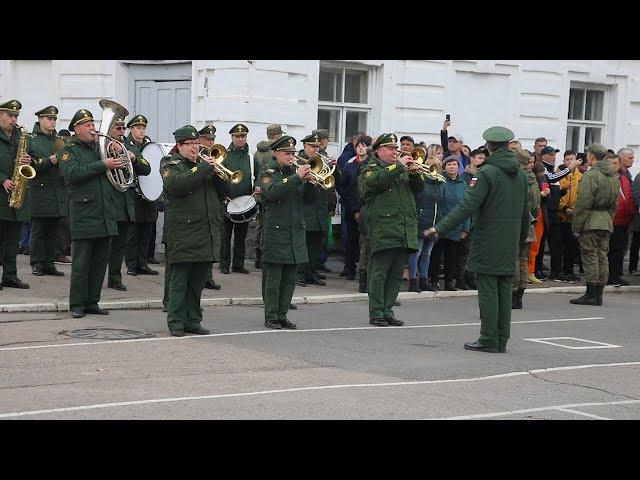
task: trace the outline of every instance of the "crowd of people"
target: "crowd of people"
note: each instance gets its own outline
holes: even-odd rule
[[[224,166],[238,178],[226,178],[212,153],[216,130],[211,124],[198,131],[191,124],[174,131],[175,145],[159,166],[164,187],[160,210],[166,209],[163,240],[166,244],[164,309],[171,334],[208,333],[200,324],[203,315],[199,306],[202,288],[221,288],[213,279],[212,265],[219,261],[221,274],[250,272],[244,267],[248,221],[237,221],[225,214],[225,203],[241,196],[255,197],[261,208],[257,217],[256,268],[261,269],[267,328],[296,328],[287,318],[295,286],[325,285],[333,216],[340,201],[344,267],[341,276],[358,282],[358,290],[369,295],[370,324],[377,326],[402,326],[392,311],[404,278],[410,292],[478,289],[482,317],[504,318],[487,306],[494,291],[499,298],[494,310],[504,308],[504,293],[508,287],[510,308],[522,308],[526,286],[549,281],[574,283],[584,274],[587,292],[571,303],[601,306],[604,285],[625,286],[623,263],[631,236],[629,275],[637,271],[640,227],[638,208],[640,176],[631,179],[634,151],[624,147],[616,153],[599,144],[591,144],[584,153],[567,150],[558,166],[558,150],[541,137],[536,139],[530,152],[505,127],[492,127],[484,133],[485,144],[471,149],[446,119],[437,145],[417,142],[409,135],[355,133],[337,159],[328,154],[329,131],[317,128],[297,142],[277,124],[267,126],[267,140],[258,143],[256,153],[249,153],[247,126],[237,123],[229,132],[232,140],[224,156]],[[108,266],[108,287],[126,291],[119,273],[124,259],[130,275],[159,273],[146,266],[152,261],[158,205],[135,194],[134,188],[120,193],[108,185],[104,172],[122,167],[121,160],[100,156],[92,113],[83,108],[75,114],[68,128],[75,133],[55,130],[58,111],[54,105],[40,109],[26,149],[17,160],[35,167],[39,179],[29,184],[28,209],[11,209],[7,202],[15,187],[11,180],[20,132],[16,125],[21,106],[15,99],[0,105],[0,155],[4,197],[0,198],[0,225],[4,287],[30,288],[18,278],[15,263],[23,221],[30,221],[32,274],[62,276],[53,263],[71,253],[63,239],[70,236],[74,244],[70,306],[73,317],[109,313],[98,307],[101,286]],[[149,175],[151,168],[141,152],[150,139],[145,135],[147,118],[137,114],[125,125],[125,116],[115,118],[108,136],[125,141],[136,175]],[[469,349],[504,351],[508,329],[500,319],[499,334],[483,334]],[[547,245],[550,259],[548,268],[543,261]]]

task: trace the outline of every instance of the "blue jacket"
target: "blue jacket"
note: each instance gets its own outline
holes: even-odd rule
[[[442,201],[444,193],[444,183],[424,177],[425,184],[423,190],[419,194],[415,196],[418,233],[418,238],[424,238],[423,231],[431,227],[442,218]]]
[[[345,145],[345,146],[341,154],[336,161],[337,166],[341,171],[347,162],[347,161],[356,156],[356,152],[353,144],[350,142]]]
[[[461,200],[467,188],[466,184],[461,176],[457,175],[455,179],[451,179],[448,175],[445,174],[446,181],[443,186],[443,196],[440,210],[441,210],[442,217],[446,216]],[[452,230],[446,235],[441,237],[456,241],[460,240],[459,235],[461,231],[469,232],[470,224],[470,219],[467,217],[465,221]]]
[[[341,170],[340,180],[337,186],[337,190],[340,196],[341,202],[345,209],[351,212],[355,212],[359,211],[359,207],[357,187],[357,180],[360,173],[369,160],[369,158],[365,158],[365,160],[359,163],[355,162],[355,156],[345,163]]]

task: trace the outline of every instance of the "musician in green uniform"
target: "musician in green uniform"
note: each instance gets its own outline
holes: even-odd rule
[[[478,299],[481,321],[480,336],[476,342],[465,343],[464,348],[473,351],[506,353],[506,345],[510,335],[512,300],[511,289],[515,266],[514,260],[521,244],[525,243],[529,231],[528,184],[525,173],[519,166],[515,153],[508,148],[509,141],[514,138],[513,132],[505,127],[493,126],[483,133],[489,155],[471,180],[465,194],[456,207],[432,228],[425,230],[425,235],[446,234],[472,215],[473,233],[471,239],[468,265],[470,271],[477,274]]]
[[[158,216],[158,211],[155,201],[147,200],[137,193],[135,189],[131,188],[126,192],[134,206],[133,224],[129,230],[126,245],[126,254],[127,274],[132,275],[158,275],[159,272],[148,267],[149,249],[150,242],[155,240],[155,227]],[[146,136],[147,118],[143,115],[137,114],[127,124],[129,132],[125,142],[127,148],[135,154],[137,159],[142,159],[142,150],[145,144],[151,142],[150,138]]]
[[[172,150],[171,159],[163,163],[162,173],[166,206],[165,214],[168,260],[171,264],[167,322],[171,334],[179,337],[189,333],[203,335],[211,332],[201,326],[202,312],[200,305],[201,293],[207,279],[210,263],[218,258],[220,246],[221,209],[219,194],[226,192],[226,185],[214,172],[215,161],[210,157],[198,162],[199,143],[197,130],[191,124],[174,131],[176,146]]]
[[[396,318],[392,310],[398,294],[402,280],[402,269],[407,259],[407,254],[417,251],[418,246],[416,209],[414,197],[424,189],[424,180],[417,172],[418,167],[413,163],[410,154],[396,159],[398,146],[396,134],[386,133],[380,135],[372,146],[374,153],[362,173],[362,189],[365,202],[367,206],[366,231],[370,246],[369,264],[367,268],[370,324],[377,326],[402,326],[404,322]]]
[[[22,229],[22,222],[29,219],[28,197],[26,190],[24,193],[25,197],[22,207],[18,209],[9,206],[10,196],[16,187],[12,181],[20,137],[24,135],[17,126],[17,118],[20,113],[21,103],[16,100],[10,100],[0,104],[0,182],[2,186],[0,190],[0,257],[3,268],[2,279],[2,286],[26,289],[30,288],[28,284],[20,280],[17,276],[16,256]],[[19,160],[23,164],[29,165],[33,162],[26,150]]]
[[[305,228],[303,210],[303,181],[308,177],[310,165],[303,165],[297,168],[293,167],[296,140],[288,135],[275,140],[271,145],[275,158],[267,161],[260,174],[258,184],[261,193],[263,230],[262,275],[262,294],[265,312],[265,327],[276,329],[295,329],[296,325],[286,318],[295,287],[297,265],[308,262],[305,240]]]
[[[248,128],[242,124],[236,124],[230,130],[232,141],[227,150],[227,155],[224,161],[224,166],[229,170],[242,172],[242,179],[236,184],[231,183],[229,198],[232,199],[241,196],[254,194],[254,187],[260,167],[249,151],[247,140]],[[232,272],[247,274],[250,272],[244,266],[246,247],[246,239],[248,228],[248,222],[235,223],[225,216],[223,219],[224,223],[220,265],[221,273],[228,274],[230,265]],[[233,234],[233,261],[231,250],[231,240]]]
[[[131,229],[134,225],[135,215],[135,209],[134,198],[138,196],[133,185],[123,192],[114,189],[115,210],[118,229],[118,235],[112,239],[109,263],[107,287],[126,292],[126,286],[122,284],[121,270]],[[121,116],[115,120],[108,135],[123,143],[127,147],[129,158],[132,162],[135,175],[148,175],[151,171],[150,163],[143,159],[138,149],[127,144],[124,137],[125,123],[125,117]],[[119,145],[114,145],[114,149],[118,152],[122,151]]]
[[[69,213],[73,255],[69,300],[69,307],[73,318],[82,318],[88,313],[105,315],[110,312],[98,307],[102,285],[109,259],[111,239],[119,234],[115,206],[116,191],[107,178],[107,170],[122,168],[124,163],[119,159],[109,157],[103,152],[99,153],[98,137],[91,112],[82,108],[76,112],[70,123],[69,129],[75,132],[70,142],[57,153],[59,167],[69,188]]]
[[[67,216],[67,198],[68,194],[63,177],[60,171],[55,153],[65,145],[64,140],[56,135],[56,125],[58,110],[56,106],[48,106],[35,113],[39,120],[34,125],[28,149],[33,161],[33,166],[37,174],[35,179],[29,182],[29,196],[31,219],[31,237],[30,260],[33,275],[40,276],[47,275],[64,276],[64,273],[57,270],[54,264],[56,256],[58,226],[60,219]]]

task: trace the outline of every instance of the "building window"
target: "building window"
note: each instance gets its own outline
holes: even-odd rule
[[[578,152],[584,152],[586,147],[593,143],[605,143],[605,131],[606,125],[604,121],[607,114],[606,110],[607,106],[607,91],[605,87],[593,86],[572,86],[570,89],[568,113],[566,148]]]
[[[372,71],[366,67],[359,67],[343,66],[324,62],[320,64],[318,114],[317,122],[318,128],[329,130],[329,142],[335,144],[339,147],[350,140],[352,135],[358,131],[367,132],[370,120],[372,107],[370,98],[371,92]]]

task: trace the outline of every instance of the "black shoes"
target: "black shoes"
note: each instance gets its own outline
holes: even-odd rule
[[[331,273],[333,271],[324,265],[321,265],[317,267],[314,267],[315,270],[320,271],[327,273]]]
[[[605,287],[598,284],[591,283],[587,283],[586,288],[586,293],[582,296],[576,299],[571,299],[570,304],[587,305],[595,306],[602,305],[602,293],[600,293],[600,298],[598,301],[598,294],[599,288]]]
[[[32,274],[36,276],[44,276],[44,272],[41,266],[35,266],[33,267],[32,268]]]
[[[206,335],[210,334],[210,330],[206,329],[202,327],[198,327],[193,329],[189,329],[185,328],[184,332],[199,335]]]
[[[326,280],[327,277],[325,275],[315,272],[314,273],[314,277],[319,279],[322,280]]]
[[[55,266],[53,267],[47,268],[43,268],[42,270],[45,275],[56,276],[62,276],[66,275],[62,272],[56,269]]]
[[[168,311],[168,306],[163,306],[162,311],[162,312],[167,313]]]
[[[296,310],[299,308],[294,304],[290,304],[289,306],[289,310]]]
[[[469,287],[466,282],[464,278],[458,278],[456,281],[455,286],[457,289],[462,290],[469,290]]]
[[[229,268],[227,267],[221,267],[220,270],[221,273],[224,274],[230,274]]]
[[[30,288],[29,284],[26,283],[17,278],[12,278],[2,282],[3,287],[9,287],[23,289],[28,289]]]
[[[109,287],[107,288],[111,288],[122,291],[126,291],[128,289],[120,282],[117,283],[113,282],[108,282],[107,286]]]
[[[384,319],[388,324],[390,326],[403,326],[404,324],[404,322],[395,318],[386,318]]]
[[[205,284],[205,288],[209,289],[220,290],[221,288],[221,286],[215,282],[212,278],[211,278],[207,280]]]
[[[144,266],[137,269],[137,273],[140,275],[158,275],[159,273],[158,271],[150,269],[148,266]]]
[[[109,311],[107,310],[96,307],[97,308],[85,308],[84,313],[86,314],[109,315]]]
[[[512,309],[522,309],[523,307],[522,301],[523,297],[524,290],[523,288],[519,288],[518,290],[512,292]]]
[[[232,267],[232,272],[239,273],[248,274],[251,272],[243,267],[234,267],[236,266]]]
[[[464,348],[468,350],[483,352],[495,353],[499,353],[497,348],[492,348],[485,346],[480,343],[476,341],[477,342],[470,343],[466,343],[464,344]]]
[[[261,253],[262,253],[261,249],[257,248],[256,249],[256,258],[255,263],[254,265],[256,269],[261,269],[262,262],[261,261]]]
[[[447,291],[457,291],[457,290],[453,285],[452,281],[446,281],[445,279],[445,283],[444,290]]]
[[[296,284],[297,286],[306,287],[307,285],[306,281],[303,279],[299,278],[296,280]]]
[[[421,290],[419,286],[419,282],[418,278],[411,278],[409,282],[408,292],[412,292],[421,293]]]
[[[367,279],[367,275],[365,274],[361,274],[359,278],[359,286],[358,291],[361,293],[366,293],[368,292]]]
[[[170,332],[172,336],[180,337],[184,337],[185,335],[184,331],[176,330],[171,330]]]
[[[351,272],[347,274],[346,277],[347,280],[355,280],[356,278],[356,274],[355,272]]]
[[[81,318],[85,316],[85,312],[82,310],[71,310],[71,314],[73,318]]]
[[[322,286],[326,286],[326,282],[317,277],[313,277],[315,278],[307,279],[306,278],[305,283],[308,284]]]
[[[387,327],[390,325],[389,324],[386,319],[382,318],[374,318],[370,319],[370,324],[375,326],[382,327]]]
[[[147,263],[150,264],[160,264],[160,262],[156,260],[154,259],[156,258],[150,258],[152,259],[148,259]]]
[[[394,303],[394,306],[401,306],[401,302],[398,300],[397,299]]]
[[[129,275],[136,276],[138,275],[137,269],[133,268],[128,268],[127,270],[127,274]]]
[[[282,326],[279,321],[265,320],[265,324],[264,322],[265,327],[273,329],[282,329]]]
[[[280,320],[280,324],[283,329],[295,329],[297,328],[295,323],[290,322],[287,318]]]

